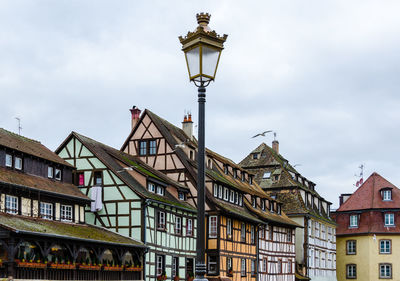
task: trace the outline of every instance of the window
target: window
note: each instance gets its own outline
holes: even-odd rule
[[[264,212],[265,210],[265,200],[263,199],[261,199],[261,208]]]
[[[287,242],[292,242],[292,231],[293,230],[289,229],[287,231]]]
[[[229,191],[227,187],[224,187],[224,200],[227,201],[229,200]]]
[[[208,274],[212,275],[217,274],[218,270],[217,263],[217,256],[209,255],[208,258]]]
[[[246,227],[245,223],[242,223],[241,226],[241,242],[246,242]]]
[[[102,184],[102,172],[100,171],[95,171],[94,174],[94,185],[99,186],[103,185]]]
[[[242,194],[239,194],[239,205],[242,206],[243,204],[243,199]]]
[[[229,198],[230,203],[234,203],[235,201],[235,197],[234,199],[235,193],[232,189],[230,192],[230,200]]]
[[[380,240],[380,254],[391,254],[391,240]]]
[[[18,212],[18,197],[7,195],[6,196],[6,203],[5,208],[6,206],[6,212],[10,214],[17,214]]]
[[[214,188],[213,191],[214,197],[216,197],[217,199],[218,195],[218,185],[216,184],[214,184]]]
[[[382,194],[383,200],[384,201],[391,201],[392,199],[392,194],[391,190],[383,190]]]
[[[292,273],[292,269],[293,265],[292,267],[292,261],[290,260],[288,260],[288,273]]]
[[[356,279],[356,265],[354,264],[349,264],[347,265],[346,266],[346,278],[349,279]]]
[[[172,277],[180,276],[179,275],[179,257],[173,257],[172,264]]]
[[[379,272],[379,276],[380,278],[384,278],[391,279],[392,277],[392,265],[390,264],[385,263],[381,263],[380,265],[379,263],[379,268],[380,268]]]
[[[243,171],[241,174],[241,181],[245,181],[245,174]]]
[[[251,225],[251,244],[255,244],[255,229],[253,225]]]
[[[192,150],[190,150],[189,154],[190,152],[190,156],[189,156],[191,160],[193,160],[193,156],[194,154]]]
[[[161,276],[161,275],[165,274],[165,256],[163,255],[156,255],[156,272],[157,276]]]
[[[259,237],[263,239],[265,238],[265,231],[263,227],[261,225],[259,228]]]
[[[239,192],[235,192],[235,204],[239,205],[237,204],[239,204],[238,193]]]
[[[70,205],[61,205],[61,220],[64,221],[72,221],[72,206]]]
[[[150,183],[149,181],[148,186],[148,190],[151,192],[155,193],[156,185],[154,183]]]
[[[251,274],[252,276],[256,275],[256,260],[251,260]]]
[[[12,167],[12,155],[8,154],[6,154],[5,161],[5,166],[8,167]]]
[[[315,237],[319,238],[320,236],[320,224],[319,222],[315,222]]]
[[[258,157],[259,153],[253,153],[252,156],[253,159],[258,159]]]
[[[156,191],[157,189],[157,194],[158,194],[163,196],[164,194],[164,187],[160,186],[157,185]]]
[[[191,219],[187,219],[187,236],[193,236],[193,220]]]
[[[267,258],[264,258],[262,261],[262,272],[267,273],[267,265],[268,263]]]
[[[186,200],[186,197],[184,192],[179,191],[178,194],[178,199],[183,201]]]
[[[22,158],[19,157],[15,157],[14,160],[14,165],[15,169],[22,170]]]
[[[53,204],[50,203],[40,202],[40,214],[42,218],[51,220],[53,217]]]
[[[279,175],[274,175],[274,180],[277,181],[279,180]]]
[[[56,168],[55,171],[55,179],[57,180],[61,180],[61,170]]]
[[[228,166],[226,165],[224,165],[224,173],[227,174],[229,173]]]
[[[281,205],[279,204],[277,204],[277,214],[279,214],[280,216],[281,212]]]
[[[182,218],[178,216],[176,216],[175,219],[175,234],[180,235],[182,234]]]
[[[238,174],[236,169],[233,169],[233,173],[235,180],[237,178],[237,174]]]
[[[139,155],[142,156],[146,155],[147,153],[147,141],[139,141]]]
[[[271,174],[271,172],[265,172],[263,175],[263,179],[267,179],[270,178]]]
[[[210,216],[209,219],[209,238],[217,238],[217,216]]]
[[[358,227],[358,215],[350,215],[350,227]]]
[[[274,202],[269,201],[270,208],[270,212],[273,213],[274,213]]]
[[[347,240],[346,243],[346,254],[349,255],[355,255],[356,253],[356,240]]]
[[[255,209],[256,205],[256,197],[252,196],[251,198],[252,202],[252,205]]]
[[[218,198],[222,199],[223,195],[223,189],[222,185],[219,185],[218,188]]]
[[[149,155],[155,155],[156,153],[156,141],[154,140],[150,140],[149,143]]]
[[[241,259],[241,276],[246,276],[246,259]]]
[[[250,176],[249,174],[249,184],[252,185],[253,183],[253,176]]]
[[[278,269],[277,267],[278,273],[282,273],[282,260],[279,259],[277,265]]]
[[[230,239],[232,238],[232,221],[229,217],[227,220],[227,238]]]
[[[232,276],[233,274],[232,259],[231,257],[227,257],[227,274],[228,276]]]
[[[273,237],[274,239],[273,234],[273,226],[270,226],[269,229],[269,240],[273,241]]]
[[[54,176],[54,168],[50,166],[48,168],[48,178],[53,178]]]
[[[84,173],[78,173],[78,186],[85,186],[85,180]]]
[[[394,214],[392,213],[386,213],[385,216],[385,226],[394,226]]]
[[[158,212],[157,221],[157,228],[161,230],[165,230],[166,226],[165,224],[166,216],[165,212],[160,211]]]

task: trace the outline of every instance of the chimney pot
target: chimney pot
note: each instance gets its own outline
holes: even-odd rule
[[[140,117],[141,110],[135,106],[133,106],[131,110],[130,108],[131,116],[132,116],[131,123],[131,129],[133,130],[137,123]]]
[[[190,139],[192,139],[193,135],[193,124],[191,116],[191,114],[187,114],[189,115],[185,115],[184,120],[182,123],[182,129],[189,138]]]

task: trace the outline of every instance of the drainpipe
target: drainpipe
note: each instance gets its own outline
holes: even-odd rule
[[[143,238],[143,242],[146,246],[147,227],[146,222],[146,218],[148,215],[148,209],[149,201],[147,198],[144,202],[144,211],[142,214],[143,224],[142,224],[144,229],[143,234],[144,232]],[[143,255],[143,280],[146,280],[146,255],[148,251],[148,249],[146,249]]]
[[[256,281],[257,281],[261,280],[259,278],[259,256],[260,255],[256,254]],[[260,222],[257,226],[258,228],[256,242],[256,253],[259,253],[259,228],[261,224]]]

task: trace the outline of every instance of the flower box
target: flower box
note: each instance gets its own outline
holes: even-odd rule
[[[124,268],[121,266],[104,266],[104,270],[107,271],[122,271]]]
[[[79,265],[79,269],[84,270],[101,270],[101,266],[97,265],[81,265],[83,264]]]
[[[46,268],[47,266],[48,265],[44,263],[28,262],[17,262],[17,266],[19,267],[32,268]]]
[[[125,267],[125,271],[142,271],[142,267]]]
[[[62,264],[52,263],[51,265],[50,263],[50,268],[59,269],[75,269],[76,267],[76,265],[72,264]]]

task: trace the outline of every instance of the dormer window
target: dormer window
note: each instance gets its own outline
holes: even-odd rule
[[[251,198],[252,202],[252,205],[255,209],[256,205],[256,197],[252,196]]]
[[[263,179],[269,179],[271,175],[271,172],[264,172],[263,177]]]
[[[277,212],[280,216],[281,212],[281,207],[278,203],[277,205]]]
[[[382,196],[382,200],[385,201],[391,201],[392,199],[392,190],[390,189],[385,189],[381,191]]]
[[[274,203],[272,202],[270,202],[270,212],[273,213],[274,211]]]
[[[54,168],[50,166],[48,168],[48,178],[53,178],[54,176]]]
[[[241,181],[245,181],[245,174],[243,171],[241,174]]]
[[[186,198],[185,193],[180,191],[179,193],[178,191],[178,199],[184,201]]]
[[[56,180],[61,180],[61,170],[56,168],[55,171],[55,172],[54,176]]]
[[[242,206],[243,204],[243,198],[242,194],[239,194],[239,205]]]
[[[12,167],[12,155],[10,154],[6,154],[5,162],[5,166],[8,167]]]
[[[234,169],[233,172],[234,177],[236,180],[237,176],[237,169]]]
[[[253,176],[250,176],[249,174],[249,184],[252,185],[253,183]]]
[[[14,165],[15,169],[20,170],[22,170],[22,158],[20,157],[15,157],[14,161]]]
[[[158,191],[156,192],[158,195],[162,195],[163,197],[164,193],[164,187],[160,186],[157,186],[156,190]]]
[[[149,181],[148,186],[148,190],[153,193],[155,193],[156,187],[157,186],[153,183],[150,183]]]
[[[265,210],[265,201],[263,198],[261,201],[261,208],[264,212]]]
[[[253,153],[252,156],[253,159],[258,159],[258,157],[259,153]]]
[[[228,165],[224,165],[224,172],[227,176],[228,174]]]

